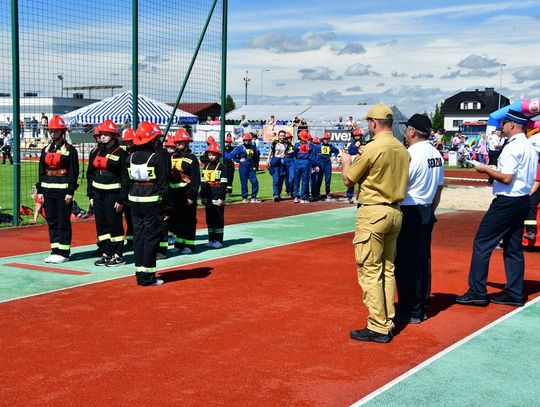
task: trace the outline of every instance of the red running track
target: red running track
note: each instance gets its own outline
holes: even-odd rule
[[[366,314],[355,276],[351,233],[199,264],[162,274],[167,284],[153,288],[136,287],[131,277],[1,304],[0,336],[2,344],[2,370],[0,374],[0,399],[9,406],[66,405],[101,406],[105,405],[158,406],[190,405],[341,406],[352,403],[469,334],[510,311],[511,307],[492,305],[482,308],[453,305],[453,296],[465,290],[472,237],[482,214],[477,212],[442,214],[435,228],[433,250],[433,293],[430,319],[418,326],[398,326],[396,338],[389,344],[358,343],[349,339],[348,331],[365,325]],[[527,253],[526,290],[531,298],[539,292],[540,264],[537,253]],[[504,281],[500,251],[495,251],[489,291],[500,290]]]

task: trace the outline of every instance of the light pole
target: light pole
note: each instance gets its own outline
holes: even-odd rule
[[[265,69],[261,69],[261,82],[260,86],[261,88],[261,103],[262,105],[263,97],[263,76],[264,72],[266,72],[270,71],[270,68],[263,68]]]
[[[249,104],[247,102],[247,101],[248,83],[250,82],[250,78],[248,76],[248,72],[246,69],[246,74],[243,80],[245,83],[245,105]]]
[[[502,64],[501,62],[500,67],[500,81],[498,102],[498,109],[500,109],[501,105],[501,94],[502,82],[502,78],[503,66],[506,66],[506,64]]]
[[[61,97],[63,97],[63,82],[64,76],[63,78],[63,73],[61,73],[57,75],[57,78],[60,80],[61,84]]]

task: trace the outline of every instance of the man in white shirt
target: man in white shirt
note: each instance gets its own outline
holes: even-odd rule
[[[414,114],[408,121],[401,123],[407,125],[404,138],[411,158],[406,194],[400,205],[403,216],[402,225],[397,242],[397,251],[395,263],[395,275],[399,302],[396,308],[396,322],[411,323],[417,324],[428,318],[426,314],[431,291],[431,240],[432,232],[435,221],[435,210],[439,204],[444,178],[444,162],[440,153],[429,141],[432,125],[431,121],[426,115]]]
[[[465,294],[456,298],[457,303],[467,305],[487,305],[489,301],[499,304],[522,306],[526,299],[523,292],[524,260],[522,242],[523,224],[530,207],[529,193],[536,177],[538,156],[532,145],[528,141],[524,133],[527,126],[527,118],[520,112],[509,110],[501,125],[502,133],[509,139],[500,152],[496,169],[480,164],[475,167],[478,172],[485,173],[494,179],[493,190],[495,197],[481,222],[474,241],[468,281],[469,289]],[[491,253],[502,238],[503,242],[503,252],[506,280],[505,290],[488,298],[486,287]]]

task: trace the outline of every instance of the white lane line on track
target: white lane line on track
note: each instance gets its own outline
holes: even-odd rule
[[[468,342],[486,331],[527,308],[533,304],[540,301],[540,295],[523,306],[516,309],[506,314],[482,328],[457,342],[426,360],[385,385],[374,391],[351,405],[351,407],[356,407],[361,406],[385,392],[406,379],[447,354]]]

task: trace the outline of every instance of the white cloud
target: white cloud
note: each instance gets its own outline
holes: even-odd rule
[[[371,65],[367,65],[359,63],[355,63],[357,64],[352,65],[346,68],[345,75],[350,76],[381,76],[381,74],[371,70]]]
[[[352,92],[362,92],[363,90],[361,86],[353,86],[345,89],[347,90],[345,91]]]
[[[403,72],[401,72],[393,71],[391,74],[392,77],[396,78],[407,77],[408,75],[407,73]]]
[[[411,77],[411,79],[418,79],[429,78],[433,78],[434,76],[433,74],[429,73],[420,73],[416,74],[413,74]]]
[[[398,41],[396,40],[389,40],[391,41],[381,42],[377,43],[376,46],[381,47],[392,47],[396,45],[397,45]]]
[[[474,69],[487,69],[501,66],[499,65],[501,64],[494,59],[490,59],[487,57],[479,55],[470,55],[459,62],[457,66],[461,68]]]
[[[318,66],[317,67],[300,69],[298,72],[302,74],[302,80],[338,80],[342,78],[338,76],[337,77],[334,71],[326,67]]]
[[[345,55],[349,54],[354,55],[362,54],[366,53],[366,50],[361,43],[348,43],[343,46],[338,46],[336,45],[332,47],[333,52],[334,52],[338,55]]]
[[[249,39],[246,45],[248,48],[261,49],[277,53],[295,53],[319,49],[337,36],[332,32],[322,33],[310,32],[299,35],[288,35],[276,32],[270,32],[262,35],[253,37]]]
[[[514,72],[512,76],[513,76],[516,83],[522,83],[526,81],[533,80],[538,80],[540,77],[540,67],[533,67],[529,68],[523,69],[516,71],[518,72]]]

